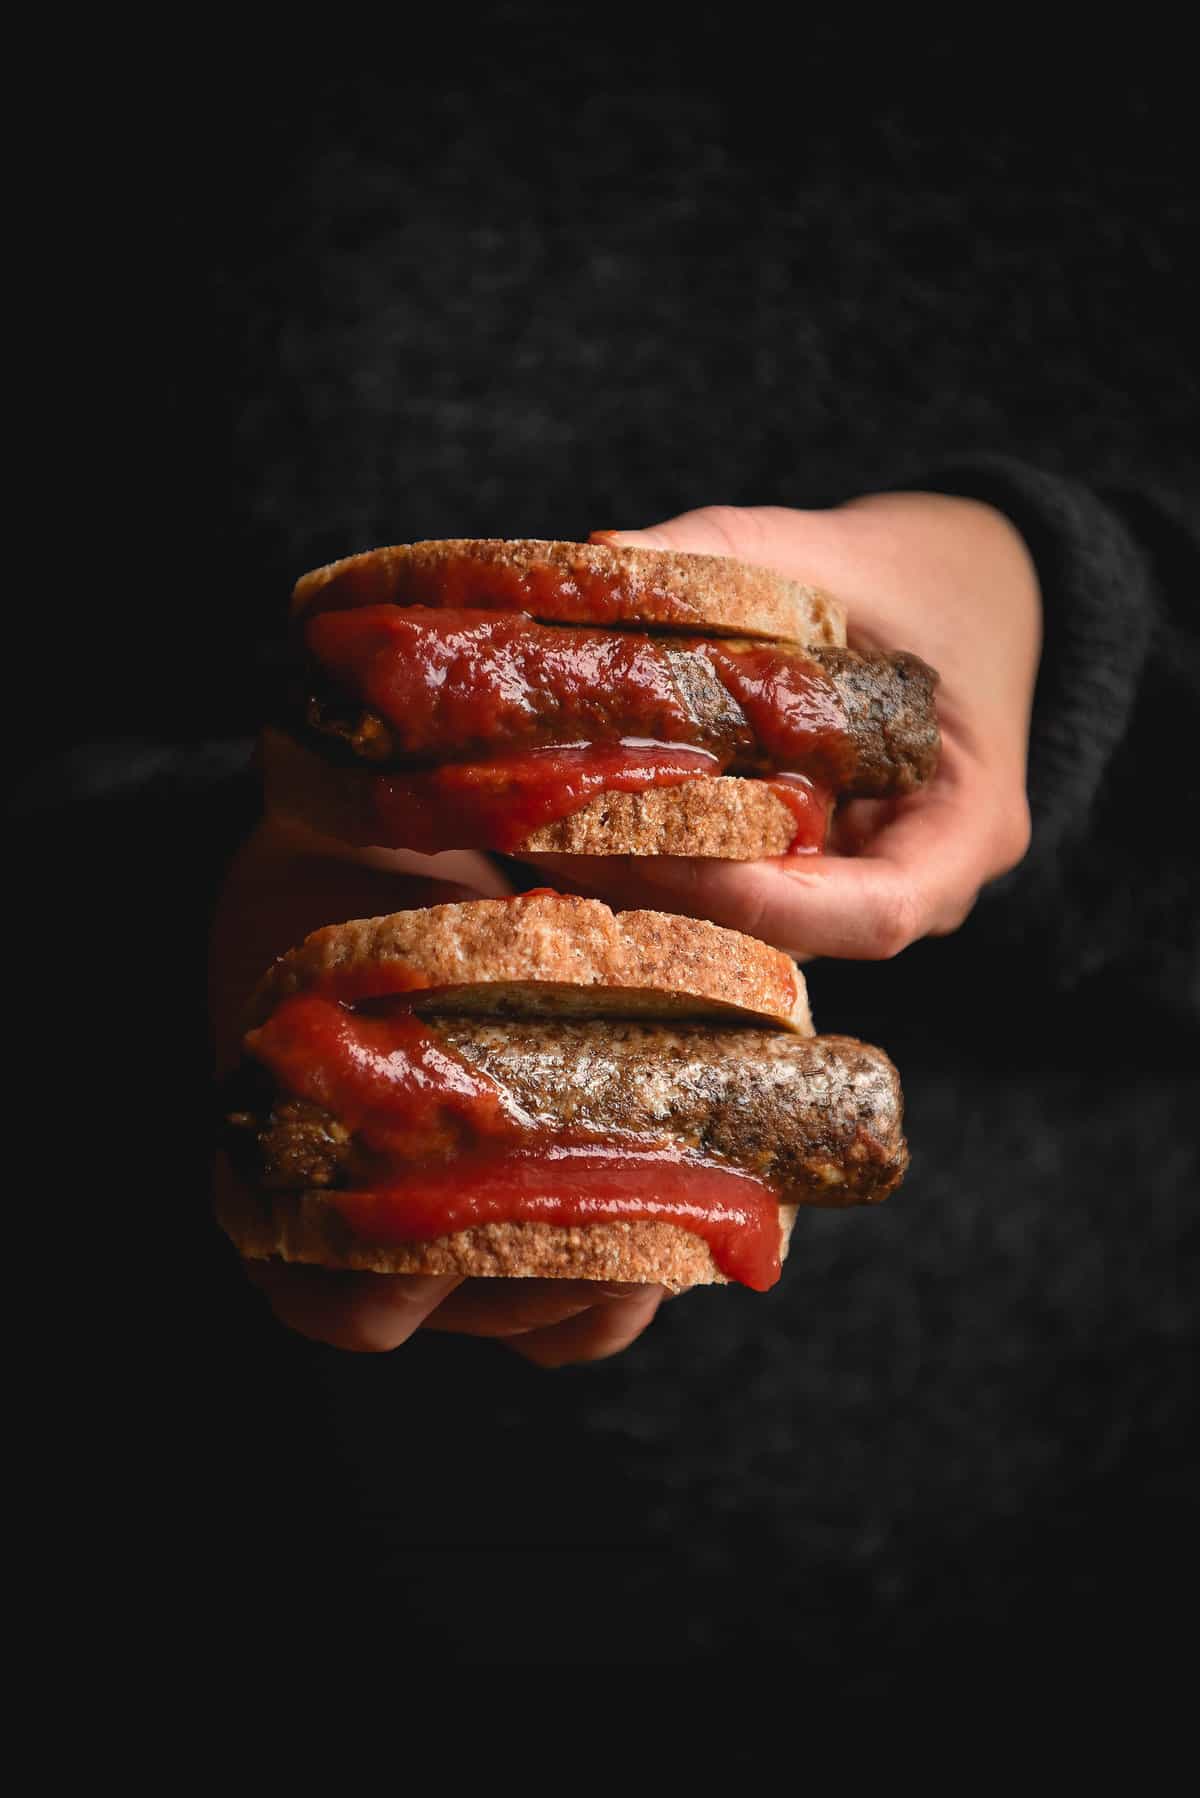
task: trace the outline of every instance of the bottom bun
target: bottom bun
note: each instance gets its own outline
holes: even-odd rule
[[[653,1221],[572,1226],[531,1223],[490,1223],[431,1240],[397,1245],[375,1245],[352,1234],[332,1201],[323,1193],[253,1193],[226,1175],[218,1185],[217,1217],[242,1256],[389,1274],[455,1274],[471,1277],[583,1279],[661,1285],[673,1293],[701,1284],[728,1284],[702,1238],[678,1226]],[[780,1205],[781,1261],[786,1255],[797,1206]]]

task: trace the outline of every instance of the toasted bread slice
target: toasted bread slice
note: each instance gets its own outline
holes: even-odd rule
[[[667,855],[747,861],[786,855],[798,829],[794,814],[765,781],[722,776],[691,780],[673,787],[650,789],[643,793],[604,792],[572,814],[529,835],[514,853],[561,853],[589,855]]]
[[[638,794],[601,793],[565,818],[538,829],[516,846],[505,846],[508,853],[679,855],[747,861],[786,854],[796,834],[795,816],[765,781],[729,776],[706,776]],[[263,732],[263,753],[268,810],[299,821],[323,837],[361,848],[405,848],[411,845],[381,841],[372,801],[371,782],[381,777],[366,767],[335,766],[278,731]],[[458,848],[501,848],[499,844],[468,842]]]
[[[456,1274],[468,1277],[579,1279],[661,1285],[675,1293],[699,1284],[727,1284],[702,1237],[676,1225],[650,1221],[567,1226],[527,1223],[489,1223],[428,1241],[389,1246],[375,1245],[352,1235],[329,1196],[321,1193],[252,1192],[228,1176],[217,1183],[217,1219],[244,1258],[279,1260],[386,1274]],[[781,1259],[785,1259],[797,1206],[780,1205]]]
[[[423,541],[367,551],[304,574],[293,591],[293,613],[302,616],[318,611],[381,604],[444,606],[523,611],[545,622],[643,626],[654,629],[785,639],[800,644],[845,645],[845,611],[829,595],[768,570],[724,557],[606,545],[534,540],[463,540]]]
[[[701,920],[651,911],[614,912],[600,901],[545,892],[443,905],[324,927],[278,960],[257,987],[249,1006],[250,1023],[262,1022],[287,996],[313,988],[349,992],[358,1000],[402,991],[416,996],[420,1008],[530,1016],[718,1017],[730,1023],[732,1014],[813,1035],[804,977],[787,954],[740,933]]]

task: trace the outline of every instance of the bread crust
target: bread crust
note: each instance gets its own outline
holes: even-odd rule
[[[507,854],[540,853],[660,855],[671,854],[745,861],[786,854],[797,831],[794,815],[764,781],[733,776],[704,776],[670,787],[652,788],[641,794],[603,792],[566,817],[533,832]],[[367,767],[337,767],[277,731],[264,732],[268,808],[298,820],[320,835],[363,848],[402,848],[406,845],[378,843],[369,783],[380,777]]]
[[[250,998],[249,1022],[260,1022],[290,994],[339,981],[355,981],[357,998],[369,997],[371,974],[380,974],[378,993],[405,989],[437,998],[444,1009],[481,1008],[501,1015],[594,1014],[601,1009],[639,1016],[730,1017],[731,1013],[764,1020],[805,1035],[814,1034],[803,976],[789,956],[750,937],[705,921],[652,911],[614,912],[599,900],[536,891],[510,899],[485,899],[437,906],[327,926],[277,960]]]
[[[490,1223],[424,1242],[387,1246],[375,1245],[353,1236],[329,1197],[321,1193],[253,1193],[229,1176],[217,1184],[217,1219],[244,1258],[281,1260],[338,1269],[393,1274],[452,1274],[477,1278],[549,1278],[658,1284],[675,1293],[696,1285],[729,1283],[716,1265],[704,1239],[678,1226],[654,1221],[567,1226],[527,1223]],[[781,1259],[785,1259],[797,1206],[780,1205]]]
[[[460,539],[381,547],[349,557],[304,574],[293,591],[292,610],[297,617],[333,607],[440,602],[440,584],[461,563],[496,569],[510,595],[532,581],[528,603],[517,606],[550,623],[642,624],[665,629],[786,639],[801,644],[845,645],[846,623],[843,608],[827,594],[769,570],[725,557],[611,545],[544,540]],[[579,589],[577,583],[604,584],[604,606],[598,609]],[[549,573],[563,577],[561,591],[552,599],[540,585]],[[472,597],[471,604],[487,607],[490,600]],[[497,602],[513,610],[511,596]]]

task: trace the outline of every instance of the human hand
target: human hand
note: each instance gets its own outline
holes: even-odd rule
[[[377,1352],[396,1348],[421,1328],[495,1338],[525,1358],[547,1368],[601,1359],[624,1349],[647,1327],[665,1294],[660,1287],[559,1280],[470,1279],[347,1272],[273,1261],[246,1261],[246,1273],[267,1298],[278,1319],[301,1334],[346,1350]],[[237,1062],[241,1013],[252,989],[273,958],[322,925],[424,905],[506,894],[511,888],[486,856],[438,857],[439,880],[410,870],[425,860],[403,856],[343,859],[327,852],[286,821],[272,817],[257,831],[234,862],[217,907],[210,963],[210,1002],[218,1065],[223,1071]],[[216,1179],[233,1178],[222,1159]]]
[[[1028,848],[1030,825],[1025,780],[1030,715],[1041,641],[1040,595],[1031,559],[1020,535],[1002,514],[976,501],[925,493],[871,495],[831,510],[707,508],[648,530],[601,534],[608,543],[730,555],[771,568],[832,593],[847,609],[849,642],[855,649],[913,651],[940,672],[937,706],[943,746],[937,773],[924,787],[901,799],[849,801],[836,812],[828,853],[747,863],[676,857],[534,857],[556,885],[601,895],[615,904],[675,910],[737,928],[797,955],[889,958],[922,936],[950,933],[964,921],[984,884],[1015,866]]]

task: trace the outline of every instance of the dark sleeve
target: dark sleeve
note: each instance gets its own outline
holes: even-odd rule
[[[1048,976],[1065,987],[1108,973],[1153,993],[1172,1008],[1200,1013],[1200,940],[1197,869],[1200,864],[1200,751],[1200,532],[1196,508],[1167,490],[1093,488],[998,457],[943,468],[910,484],[985,501],[1006,514],[1021,532],[1035,561],[1043,597],[1045,645],[1035,695],[1028,780],[1035,835],[1027,861],[987,895],[988,927],[1019,938],[1044,957]]]

